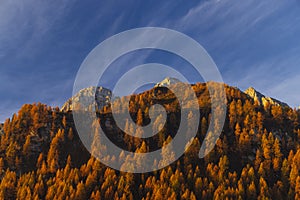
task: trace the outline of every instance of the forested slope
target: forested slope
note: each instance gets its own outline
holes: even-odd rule
[[[42,104],[24,105],[17,114],[3,123],[3,132],[0,139],[0,199],[134,199],[227,199],[300,199],[300,150],[299,146],[300,130],[300,111],[289,108],[271,104],[262,106],[238,89],[225,85],[227,97],[228,110],[225,124],[221,136],[212,152],[203,159],[198,159],[198,153],[209,123],[210,115],[210,97],[205,84],[198,83],[192,86],[197,95],[201,112],[201,120],[197,135],[188,151],[177,161],[171,165],[158,171],[142,174],[136,174],[124,173],[108,168],[92,157],[82,144],[76,131],[71,112],[62,112],[57,108],[51,108]],[[155,127],[164,127],[160,133],[151,139],[143,140],[126,135],[114,125],[109,105],[98,113],[99,122],[110,138],[123,148],[132,151],[145,152],[159,148],[172,139],[179,123],[180,108],[174,95],[171,91],[157,88],[129,97],[124,97],[116,100],[114,104],[122,115],[124,98],[130,98],[131,102],[129,110],[136,123],[142,125],[149,123],[149,106],[155,103],[162,103],[168,112],[168,119],[166,124],[155,123]],[[110,125],[104,122],[110,118]],[[132,130],[139,136],[139,130]],[[127,129],[131,128],[131,124],[126,124]]]

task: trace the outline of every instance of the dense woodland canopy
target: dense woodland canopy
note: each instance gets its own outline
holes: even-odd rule
[[[228,109],[226,121],[221,136],[212,152],[203,159],[198,159],[198,153],[210,120],[210,99],[206,85],[198,83],[192,86],[197,95],[201,112],[201,119],[197,135],[191,146],[183,156],[171,165],[160,170],[143,174],[135,174],[119,172],[103,165],[89,154],[82,144],[75,129],[72,117],[72,112],[62,112],[57,108],[51,108],[42,104],[24,105],[18,113],[5,121],[1,135],[0,146],[0,199],[7,199],[152,199],[184,199],[188,200],[199,199],[300,199],[300,150],[299,146],[300,132],[300,111],[291,108],[271,105],[261,105],[236,88],[225,85],[226,89]],[[100,124],[112,140],[122,148],[132,151],[146,152],[159,148],[172,139],[178,127],[181,109],[174,95],[167,89],[153,89],[143,93],[118,99],[113,104],[122,115],[125,98],[131,98],[129,109],[132,117],[138,125],[144,125],[149,123],[149,106],[155,103],[161,103],[168,112],[168,119],[166,124],[161,124],[158,118],[152,129],[161,130],[154,138],[144,140],[127,135],[117,128],[111,116],[110,106],[105,107],[98,114]],[[132,129],[132,125],[124,118],[126,130]],[[173,154],[169,150],[163,158],[167,159]],[[134,131],[138,137],[142,133],[138,129]],[[118,159],[128,159],[120,155]],[[111,122],[108,126],[106,120]]]

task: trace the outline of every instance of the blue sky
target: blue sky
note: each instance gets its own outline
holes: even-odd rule
[[[230,85],[239,87],[243,90],[251,86],[265,94],[286,102],[294,107],[299,106],[300,95],[298,87],[300,80],[300,2],[295,0],[288,1],[274,0],[246,0],[241,3],[233,0],[179,1],[85,1],[73,1],[63,0],[44,1],[24,0],[16,1],[2,0],[0,6],[0,122],[15,113],[25,103],[41,102],[53,106],[61,106],[72,94],[72,89],[76,74],[83,60],[94,47],[107,38],[119,32],[138,27],[155,26],[170,28],[184,33],[198,41],[208,52],[214,60],[220,70],[224,81]],[[147,62],[151,60],[140,51],[138,56],[131,55],[132,59],[137,56],[140,62]],[[171,63],[178,66],[181,62],[173,58]],[[160,61],[161,55],[155,61]],[[127,62],[128,65],[135,62]]]

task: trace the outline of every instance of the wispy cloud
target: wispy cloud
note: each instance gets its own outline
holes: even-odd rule
[[[166,1],[157,3],[151,2],[138,2],[92,1],[36,1],[32,0],[24,1],[14,1],[2,0],[0,8],[0,84],[4,87],[0,89],[1,102],[0,109],[0,116],[12,116],[9,110],[14,111],[24,103],[39,101],[49,104],[60,105],[71,95],[73,82],[77,71],[85,56],[101,41],[119,32],[134,28],[146,26],[159,26],[178,30],[192,37],[202,44],[215,61],[220,70],[225,82],[243,89],[249,86],[253,86],[271,96],[281,99],[294,106],[298,105],[297,101],[300,97],[296,93],[294,87],[298,80],[299,68],[300,41],[299,37],[300,29],[300,7],[297,1],[267,1],[248,0],[241,3],[229,0],[215,0],[195,2],[189,1],[174,2]],[[116,77],[134,65],[147,63],[152,54],[151,52],[144,52],[133,59],[130,55],[119,62],[119,66],[126,66],[114,71]],[[176,59],[167,62],[172,66],[180,67]],[[192,71],[186,70],[186,74],[195,75]],[[113,80],[107,79],[105,84],[109,85]],[[292,94],[291,98],[286,94]]]
[[[23,56],[32,58],[35,55],[34,52],[38,52],[39,47],[43,41],[48,39],[47,37],[47,33],[52,30],[53,25],[61,18],[68,13],[70,1],[53,1],[49,2],[45,1],[36,1],[32,0],[26,1],[11,1],[5,0],[1,1],[0,14],[0,51],[4,53],[10,53],[14,53],[15,58],[21,57]],[[8,49],[14,50],[12,52]]]
[[[70,5],[70,1],[54,1],[50,2],[42,1],[14,1],[2,0],[0,8],[0,85],[1,83],[0,94],[1,101],[0,110],[0,121],[2,121],[20,108],[22,104],[35,102],[39,101],[51,104],[51,96],[48,100],[51,89],[56,89],[57,91],[51,90],[56,95],[59,91],[63,90],[63,86],[55,87],[57,83],[51,83],[53,78],[61,76],[61,74],[52,74],[56,71],[53,67],[55,62],[49,61],[48,67],[37,64],[39,59],[40,50],[45,51],[44,46],[45,42],[50,40],[49,36],[58,20],[68,14],[68,10]],[[53,70],[49,70],[49,67],[52,65]],[[44,57],[44,62],[48,59]],[[64,86],[67,80],[64,80]],[[61,95],[56,98],[60,99]],[[59,72],[63,72],[62,68]]]
[[[235,85],[243,89],[250,86],[258,87],[261,91],[278,98],[284,100],[294,106],[299,105],[300,95],[294,90],[296,83],[300,83],[295,77],[295,73],[299,74],[299,67],[300,61],[299,56],[300,50],[299,46],[300,42],[296,35],[300,33],[300,16],[297,14],[300,10],[296,2],[290,3],[279,1],[246,1],[240,4],[227,0],[222,1],[205,1],[201,3],[196,7],[190,9],[188,13],[180,20],[176,27],[192,34],[199,42],[203,42],[216,61],[224,77],[225,82]],[[289,97],[286,91],[291,94]]]

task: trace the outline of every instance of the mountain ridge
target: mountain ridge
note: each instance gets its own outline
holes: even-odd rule
[[[155,87],[164,87],[169,86],[173,84],[175,84],[181,82],[179,79],[172,77],[167,77],[161,81],[154,86]]]
[[[97,107],[98,111],[99,110],[108,104],[112,99],[113,94],[112,94],[111,90],[108,89],[101,86],[96,87],[94,86],[90,86],[92,87],[85,88],[81,90],[76,94],[68,99],[63,105],[60,110],[63,111],[70,111],[74,109],[73,107],[76,103],[73,105],[72,102],[77,102],[81,99],[81,103],[84,102],[84,106],[89,107],[89,109]],[[244,91],[241,91],[238,87],[228,86],[239,90],[248,96],[260,105],[265,106],[270,105],[286,107],[290,107],[287,103],[283,102],[280,101],[274,98],[266,96],[252,87],[250,87]],[[159,87],[167,87],[171,85],[176,84],[181,82],[178,78],[167,77],[155,85],[152,89]],[[87,98],[94,94],[94,93],[96,89],[96,101],[97,105],[98,106],[94,105],[94,101],[91,101],[91,98]]]
[[[244,91],[244,93],[251,97],[255,101],[259,103],[259,105],[267,106],[268,104],[278,106],[286,107],[290,107],[287,103],[283,102],[271,97],[266,96],[252,87],[250,87]]]
[[[207,133],[211,115],[210,95],[206,83],[196,83],[191,86],[196,93],[201,110],[201,119],[197,133],[189,148],[176,162],[163,169],[143,174],[125,174],[108,167],[100,162],[88,152],[82,142],[74,124],[72,112],[62,112],[58,109],[41,104],[25,104],[12,119],[6,121],[3,128],[5,133],[0,138],[0,175],[1,179],[0,190],[0,199],[115,199],[158,199],[162,199],[170,190],[173,194],[166,197],[172,199],[187,197],[181,199],[212,199],[216,197],[234,199],[296,199],[295,185],[299,185],[298,162],[300,158],[299,140],[300,136],[300,111],[273,106],[264,107],[255,103],[251,97],[235,87],[224,85],[227,96],[228,114],[221,134],[214,149],[203,159],[198,158],[198,153]],[[130,97],[132,102],[129,106],[132,122],[126,118],[122,118],[122,122],[128,129],[120,130],[114,121],[110,108],[105,109],[97,114],[102,129],[107,137],[119,147],[132,152],[150,152],[157,149],[162,149],[162,162],[166,162],[173,153],[172,148],[161,148],[174,137],[180,125],[181,111],[179,104],[172,92],[163,88],[156,88]],[[159,101],[166,109],[168,114],[166,122],[155,120],[153,131],[158,128],[162,131],[150,138],[140,139],[142,132],[138,129],[131,128],[134,123],[144,125],[148,123],[150,119],[147,109]],[[84,135],[91,144],[87,146],[95,153],[108,149],[106,144],[99,150],[99,137],[95,137],[97,128],[96,124]],[[126,158],[122,154],[106,158],[115,162],[122,162],[126,159],[134,160],[135,156]],[[127,104],[119,104],[120,111],[117,115],[122,116]],[[135,137],[125,134],[132,129]],[[186,129],[182,134],[190,134],[190,129]],[[116,99],[117,103],[121,103],[123,99]],[[90,93],[83,90],[81,94]],[[148,161],[141,159],[138,163]],[[191,127],[199,124],[191,123]],[[156,91],[156,97],[152,98]]]

